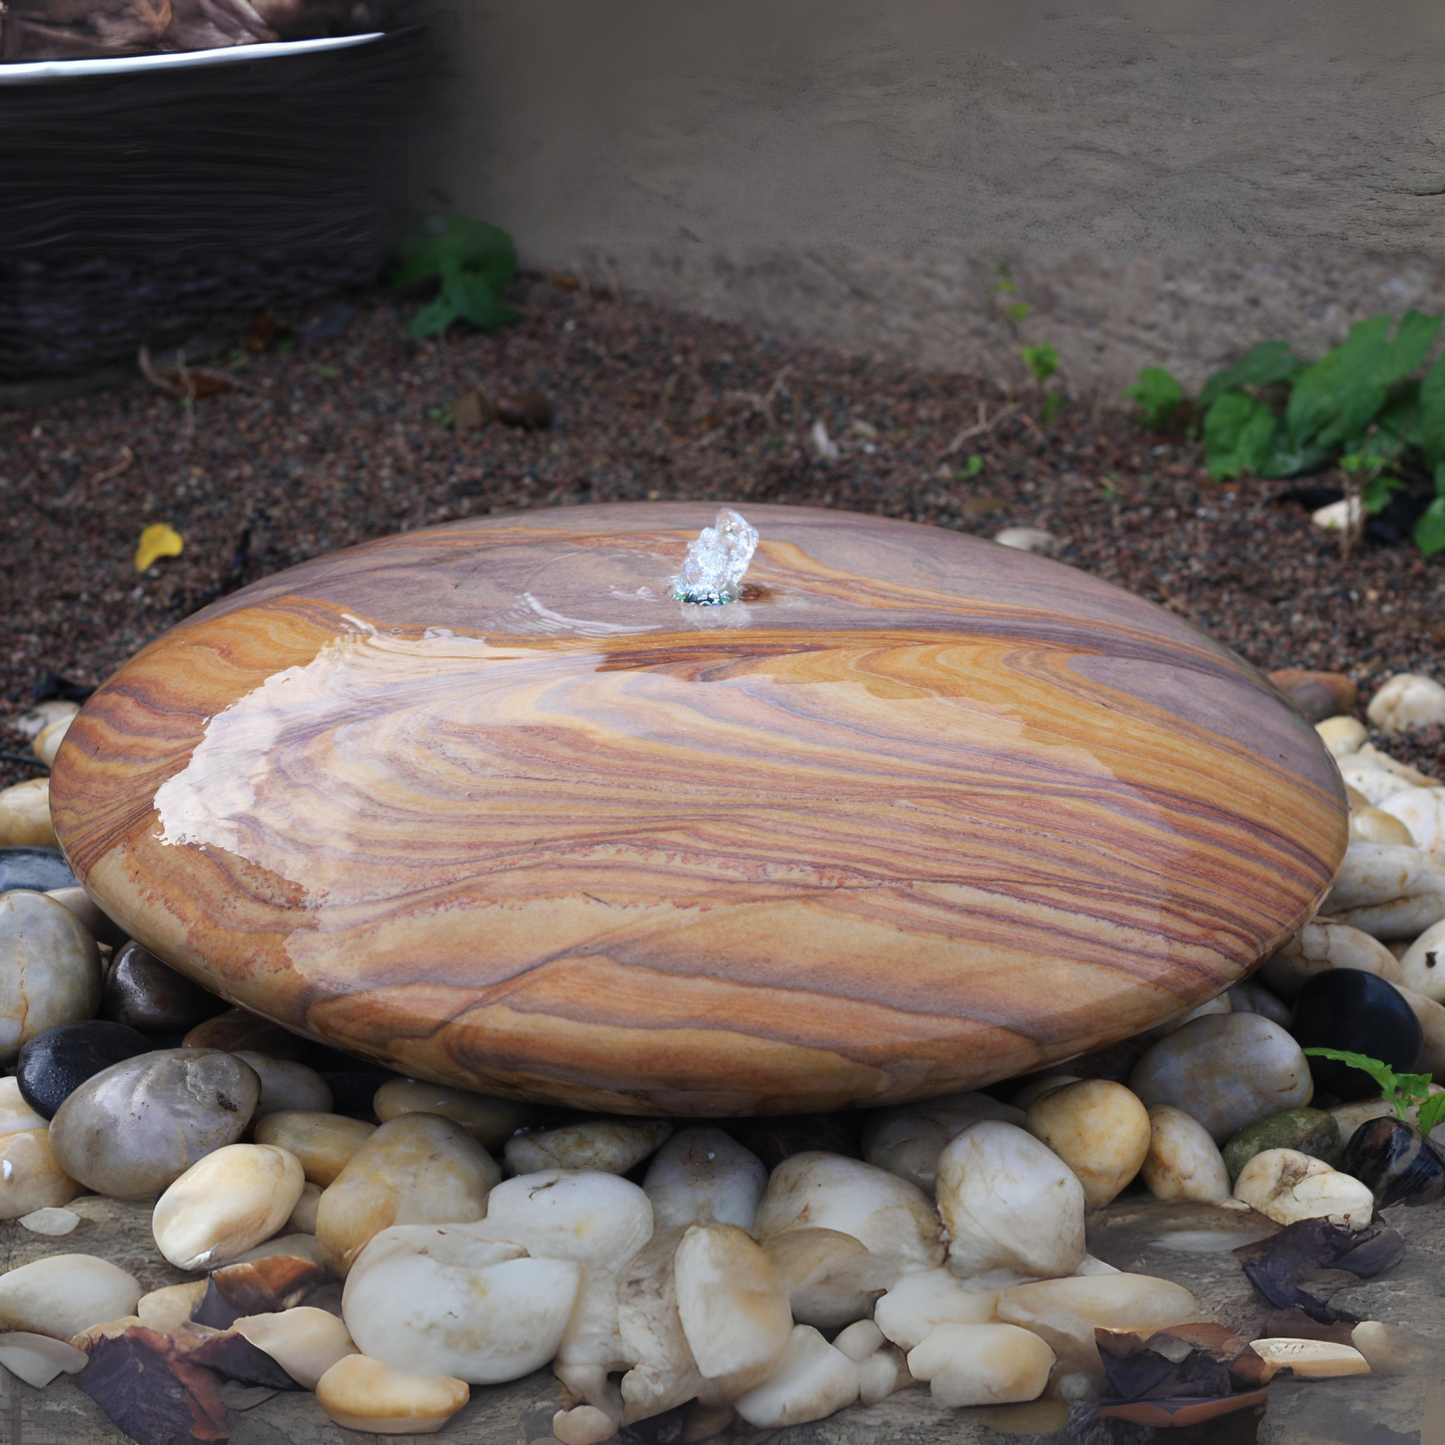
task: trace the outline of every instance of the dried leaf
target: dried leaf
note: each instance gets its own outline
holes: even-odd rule
[[[290,1255],[276,1255],[249,1262],[226,1266],[213,1272],[209,1278],[206,1295],[191,1317],[193,1322],[221,1330],[228,1329],[237,1318],[255,1314],[279,1312],[299,1304],[328,1277],[325,1269],[311,1261]]]
[[[180,556],[183,550],[183,538],[167,523],[156,523],[145,528],[141,534],[134,561],[135,571],[142,574],[160,558]]]
[[[1353,1326],[1345,1322],[1326,1324],[1312,1319],[1300,1309],[1275,1310],[1267,1317],[1259,1338],[1290,1338],[1313,1339],[1353,1346]]]
[[[233,1329],[221,1331],[192,1321],[173,1331],[170,1337],[173,1357],[186,1363],[202,1366],[230,1379],[278,1390],[303,1388],[271,1357]]]
[[[1107,1350],[1101,1350],[1100,1355],[1105,1374],[1104,1399],[1115,1401],[1153,1399],[1209,1398],[1228,1395],[1232,1389],[1228,1366],[1202,1350],[1192,1349],[1177,1363],[1150,1349],[1142,1349],[1136,1353],[1121,1357]]]
[[[1208,1399],[1191,1398],[1147,1400],[1106,1405],[1098,1409],[1099,1416],[1122,1419],[1157,1428],[1176,1427],[1181,1428],[1199,1424],[1223,1415],[1264,1405],[1268,1390],[1262,1389]]]
[[[1403,1240],[1394,1230],[1376,1223],[1357,1233],[1320,1217],[1296,1222],[1265,1239],[1233,1250],[1254,1287],[1277,1309],[1298,1308],[1319,1323],[1358,1322],[1356,1316],[1336,1309],[1304,1287],[1312,1270],[1344,1270],[1360,1278],[1369,1278],[1396,1264],[1404,1248]]]
[[[173,1359],[167,1338],[141,1326],[133,1326],[117,1337],[96,1339],[88,1348],[89,1363],[75,1378],[77,1383],[106,1413],[118,1429],[141,1445],[184,1445],[228,1439],[225,1409],[214,1374],[201,1367]]]

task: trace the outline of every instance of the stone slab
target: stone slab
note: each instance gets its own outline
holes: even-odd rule
[[[1244,663],[1168,612],[1050,560],[942,530],[847,513],[765,505],[747,511],[763,537],[740,600],[712,608],[674,601],[668,584],[714,506],[671,503],[542,511],[455,524],[376,541],[263,580],[192,617],[130,661],[86,703],[56,757],[50,795],[57,831],[86,886],[134,939],[236,1004],[409,1075],[597,1111],[721,1116],[887,1104],[989,1084],[1152,1027],[1233,985],[1314,913],[1344,852],[1347,819],[1338,771],[1314,730]]]

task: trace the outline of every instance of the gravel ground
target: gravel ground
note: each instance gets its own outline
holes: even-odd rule
[[[1038,389],[781,344],[744,330],[577,288],[568,278],[524,277],[513,290],[524,321],[499,333],[416,343],[405,336],[408,309],[374,294],[281,328],[279,343],[212,361],[235,384],[189,405],[149,384],[0,415],[0,589],[11,642],[0,658],[0,721],[21,712],[46,671],[95,685],[146,641],[222,592],[312,556],[390,532],[516,508],[641,499],[691,498],[836,506],[991,536],[1005,526],[1041,527],[1060,539],[1057,556],[1175,610],[1261,668],[1337,668],[1357,678],[1363,695],[1396,670],[1437,672],[1445,631],[1445,558],[1426,564],[1409,548],[1366,543],[1346,563],[1283,483],[1212,483],[1188,437],[1147,433],[1123,414],[1066,399],[1046,425]],[[452,402],[477,386],[495,398],[541,391],[556,405],[550,429],[452,426]],[[163,520],[183,534],[185,553],[137,577],[132,560],[141,528]],[[1425,768],[1445,772],[1445,739],[1435,730],[1387,746]],[[839,455],[823,457],[813,433],[820,421]],[[0,765],[0,784],[34,774],[14,763]],[[0,747],[19,751],[22,739],[9,732]]]

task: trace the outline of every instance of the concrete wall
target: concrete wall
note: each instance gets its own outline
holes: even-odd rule
[[[1166,364],[1191,379],[1266,335],[1283,334],[1316,351],[1338,339],[1348,318],[1412,304],[1445,308],[1445,6],[1422,0],[778,0],[439,0],[435,20],[454,68],[443,125],[423,156],[431,196],[511,229],[529,264],[569,269],[673,304],[850,349],[903,351],[932,366],[1016,373],[1017,340],[998,313],[992,267],[1006,263],[1033,310],[1023,339],[1055,343],[1077,388],[1113,391],[1141,364]]]

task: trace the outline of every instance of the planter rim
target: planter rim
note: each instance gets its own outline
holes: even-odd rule
[[[281,56],[293,56],[348,48],[385,39],[385,32],[370,32],[363,35],[262,43],[196,51],[116,57],[0,63],[0,86],[21,84],[26,82],[77,79],[89,76],[142,73],[153,70],[185,69],[247,62]]]

